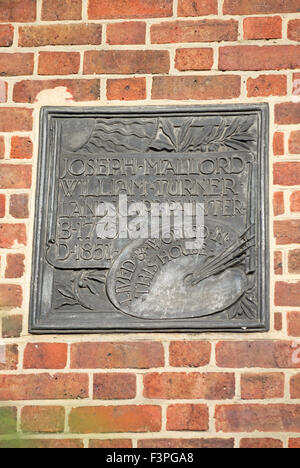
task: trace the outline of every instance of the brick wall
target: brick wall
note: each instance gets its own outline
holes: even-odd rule
[[[300,447],[300,109],[300,0],[0,0],[0,338],[0,447],[15,444],[37,447]],[[76,336],[28,336],[28,316],[38,141],[39,108],[43,105],[120,105],[187,104],[203,104],[269,102],[271,111],[270,156],[272,170],[270,174],[271,268],[271,330],[264,334],[183,334]]]

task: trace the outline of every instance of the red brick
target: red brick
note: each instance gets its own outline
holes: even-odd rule
[[[126,22],[122,23],[116,23],[107,25],[107,43],[111,45],[134,45],[145,44],[146,38],[146,23],[142,22]]]
[[[274,184],[277,185],[289,186],[300,185],[300,162],[293,162],[281,163],[274,163]]]
[[[8,254],[6,258],[6,263],[5,278],[9,278],[11,279],[16,278],[20,278],[24,275],[25,267],[24,262],[26,257],[22,254]]]
[[[4,194],[0,194],[0,218],[3,218],[5,215],[5,213],[6,209],[5,211],[6,198]]]
[[[283,261],[282,252],[278,251],[275,251],[274,254],[274,273],[277,275],[282,275],[283,273]]]
[[[0,371],[16,370],[17,369],[18,361],[18,346],[16,345],[0,345]]]
[[[299,12],[299,0],[270,0],[266,1],[256,0],[225,0],[224,5],[224,14],[235,15],[250,15],[261,14],[284,13],[295,13]]]
[[[80,20],[82,17],[82,0],[43,0],[42,6],[41,19],[47,21],[77,20]]]
[[[16,433],[17,429],[17,409],[13,407],[1,407],[0,410],[0,434],[6,435],[14,433]]]
[[[296,41],[300,41],[300,20],[298,19],[293,20],[289,21],[288,26],[288,39]]]
[[[300,438],[296,439],[298,438],[292,438],[294,439],[289,439],[289,447],[287,448],[295,449],[299,449],[300,447]]]
[[[32,114],[32,109],[14,108],[0,108],[0,132],[4,132],[27,131],[31,131],[33,123]]]
[[[144,376],[144,397],[154,399],[205,399],[209,400],[220,399],[230,399],[234,397],[235,391],[235,379],[234,374],[226,373],[161,373],[153,373]]]
[[[199,16],[218,15],[218,0],[179,0],[178,5],[178,17],[195,17]]]
[[[89,0],[88,9],[88,15],[89,19],[116,19],[139,18],[150,18],[169,17],[173,15],[173,0],[154,0],[156,1],[148,0],[102,0],[100,3],[99,0]]]
[[[300,154],[300,131],[293,131],[295,132],[291,132],[289,140],[289,153],[294,154]]]
[[[84,374],[76,374],[72,373],[68,374],[56,374],[52,375],[45,373],[40,374],[0,375],[0,400],[11,400],[15,401],[20,400],[45,400],[68,399],[79,399],[88,398],[88,394],[89,382],[88,375]]]
[[[294,337],[300,337],[300,312],[288,312],[287,315],[288,335]]]
[[[292,273],[299,274],[300,274],[300,249],[296,249],[298,250],[292,250],[288,252],[288,267],[289,273],[294,274]]]
[[[6,53],[0,53],[0,64],[1,76],[13,76],[32,75],[34,67],[34,54],[30,53],[12,53],[14,54]]]
[[[262,75],[256,78],[249,78],[247,81],[247,93],[248,97],[258,97],[281,96],[285,96],[287,93],[287,77],[283,75]]]
[[[250,45],[248,46],[229,46],[220,48],[219,57],[219,69],[224,71],[233,70],[243,70],[247,71],[264,70],[270,70],[293,69],[300,67],[300,46],[287,45],[261,46]]]
[[[279,104],[275,104],[275,123],[280,125],[299,124],[300,122],[300,103],[283,103]]]
[[[300,191],[297,191],[292,194],[290,198],[291,207],[291,211],[294,212],[300,212]]]
[[[209,414],[207,405],[187,404],[177,404],[175,405],[170,405],[167,409],[167,430],[174,431],[207,431],[209,428]]]
[[[0,175],[0,189],[25,189],[31,187],[32,173],[32,167],[28,165],[20,165],[4,164],[0,165],[1,170]]]
[[[148,405],[142,406],[136,406],[133,405],[129,406],[84,407],[72,409],[69,420],[70,431],[74,433],[109,433],[132,432],[159,432],[161,429],[161,408],[157,406],[152,406]]]
[[[276,216],[284,214],[285,210],[284,203],[284,193],[282,192],[275,192],[273,196],[273,200],[274,216]]]
[[[78,439],[27,439],[23,438],[4,440],[0,441],[0,448],[4,448],[13,449],[11,448],[32,449],[83,449],[84,447],[83,441]]]
[[[283,443],[281,440],[269,438],[256,438],[258,439],[253,438],[249,439],[250,438],[242,438],[240,442],[240,448],[245,449],[278,449],[283,448]]]
[[[274,329],[277,331],[281,331],[283,327],[283,320],[282,313],[275,313],[274,316]]]
[[[11,145],[10,158],[15,159],[28,159],[32,158],[33,150],[33,145],[32,141],[30,137],[25,137],[13,136],[11,140]]]
[[[247,405],[239,405],[217,406],[215,415],[216,421],[216,427],[217,431],[230,432],[252,432],[256,431],[265,432],[300,432],[300,405],[289,405],[279,404],[267,405],[249,404]]]
[[[282,19],[279,15],[275,17],[260,17],[248,18],[244,19],[243,25],[244,33],[244,39],[252,40],[259,39],[267,40],[268,39],[278,39],[282,38]]]
[[[22,303],[22,289],[20,286],[16,285],[12,285],[0,284],[0,308],[10,309],[17,308],[21,307]],[[1,249],[3,247],[1,241],[1,232],[0,234],[0,245]]]
[[[275,305],[277,306],[300,307],[300,297],[299,293],[300,289],[300,282],[296,283],[277,282],[275,288]]]
[[[177,449],[189,448],[194,449],[234,449],[234,439],[219,439],[215,438],[205,439],[204,438],[200,439],[173,439],[147,439],[138,441],[138,448],[164,448],[168,449],[172,448]]]
[[[294,73],[293,76],[293,89],[292,94],[295,96],[299,96],[300,94],[300,73]]]
[[[230,99],[236,98],[240,96],[241,88],[241,78],[238,76],[233,76],[226,75],[222,76],[169,76],[155,77],[153,78],[152,99],[185,100],[207,100]]]
[[[291,399],[300,399],[300,374],[294,375],[296,376],[291,377],[290,384]]]
[[[107,100],[124,100],[126,101],[131,100],[142,100],[146,99],[146,78],[126,78],[124,79],[117,79],[107,80]]]
[[[261,341],[222,341],[217,344],[216,349],[216,358],[217,366],[224,368],[295,368],[300,367],[300,363],[298,365],[293,362],[293,355],[294,351],[292,342],[286,341],[263,340]]]
[[[275,221],[274,226],[274,232],[276,240],[277,245],[287,245],[300,242],[300,220],[288,220],[286,221]]]
[[[26,226],[23,224],[0,224],[0,248],[11,248],[15,247],[19,245],[23,245],[23,246],[27,245],[27,241]]]
[[[0,47],[8,47],[12,46],[13,42],[14,34],[14,28],[12,25],[6,24],[8,25],[0,25]]]
[[[26,345],[24,353],[24,360],[23,365],[24,369],[65,369],[67,362],[67,357],[68,345],[64,343],[30,343]]]
[[[17,219],[25,219],[29,217],[29,195],[27,194],[14,194],[10,196],[10,203],[9,207],[10,215]]]
[[[76,52],[40,52],[39,54],[38,75],[65,75],[76,74],[79,72],[80,62],[80,53]]]
[[[63,407],[45,406],[29,406],[22,408],[21,414],[21,428],[23,432],[48,433],[58,433],[64,431],[65,415],[65,410]]]
[[[116,50],[106,51],[91,51],[85,52],[84,61],[84,74],[143,74],[168,73],[170,68],[170,57],[168,51],[148,50],[124,50],[120,51]]]
[[[5,142],[4,137],[1,137],[0,135],[0,159],[3,159],[5,155]]]
[[[0,22],[32,22],[36,20],[36,0],[22,0],[20,3],[20,0],[0,0]]]
[[[127,374],[114,373],[110,374],[94,374],[94,382],[93,391],[94,399],[107,400],[114,400],[131,399],[135,398],[136,394],[136,376],[133,374]]]
[[[170,343],[170,365],[174,367],[199,367],[208,365],[210,361],[211,351],[211,344],[206,341],[176,341]]]
[[[51,45],[100,45],[102,41],[102,25],[96,24],[52,24],[54,25],[31,26],[20,27],[19,34],[19,46],[24,47],[37,47]]]
[[[234,41],[238,39],[238,23],[234,20],[206,20],[165,22],[158,24],[152,25],[151,30],[151,42],[155,44],[184,43],[201,42],[211,42]]]
[[[34,103],[39,93],[45,90],[54,89],[58,87],[65,87],[72,96],[75,101],[94,101],[99,99],[100,93],[100,80],[96,79],[56,79],[52,80],[47,80],[21,81],[14,86],[13,97],[13,101],[21,103]]]
[[[23,316],[21,315],[8,315],[2,318],[2,338],[15,338],[20,337],[22,331],[23,321]]]
[[[213,49],[207,48],[199,48],[195,49],[176,49],[175,68],[180,71],[199,70],[210,70],[213,66],[214,60],[214,56]]]
[[[0,103],[6,103],[7,101],[8,83],[1,80],[0,83]]]
[[[275,156],[279,156],[284,155],[285,151],[284,138],[284,133],[280,132],[276,132],[274,135],[273,142],[273,151]]]
[[[241,376],[241,398],[245,400],[260,399],[284,398],[284,374],[280,373],[262,373],[260,374],[245,374]]]
[[[128,439],[124,439],[122,440],[118,439],[114,439],[112,440],[90,440],[89,443],[89,448],[94,449],[107,449],[122,448],[126,449],[128,448],[132,448],[132,441]]]
[[[85,369],[104,368],[108,369],[119,368],[129,368],[144,369],[164,366],[164,350],[162,344],[157,342],[117,342],[113,343],[105,342],[99,343],[79,343],[71,345],[71,368]]]

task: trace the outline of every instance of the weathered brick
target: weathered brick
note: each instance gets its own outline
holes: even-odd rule
[[[0,218],[3,218],[5,215],[6,209],[5,207],[6,203],[6,196],[4,194],[0,194]]]
[[[294,337],[300,337],[300,312],[288,312],[287,315],[288,335]]]
[[[300,242],[300,220],[285,220],[283,221],[275,221],[274,226],[274,233],[276,240],[277,245],[287,245]]]
[[[240,448],[245,449],[278,449],[283,448],[283,443],[281,440],[269,438],[242,438],[240,442]]]
[[[274,174],[273,181],[275,185],[292,186],[296,185],[300,185],[300,162],[291,162],[283,163],[285,162],[274,163]]]
[[[267,40],[268,39],[278,39],[282,38],[282,19],[279,15],[275,17],[256,17],[248,18],[244,19],[243,25],[244,35],[244,39],[252,40],[259,39]]]
[[[273,202],[274,216],[278,216],[284,214],[285,210],[284,203],[284,193],[282,192],[275,192],[273,195]]]
[[[7,285],[2,284],[1,286],[0,284],[0,308],[11,309],[21,307],[22,303],[22,289],[20,286],[16,285]],[[2,249],[1,238],[1,232],[0,235],[0,246]]]
[[[15,247],[19,245],[27,245],[27,241],[26,226],[23,224],[0,224],[0,248],[11,248]]]
[[[234,374],[228,373],[153,373],[144,376],[144,397],[154,399],[205,399],[209,400],[220,399],[232,399],[235,393],[235,379]]]
[[[25,348],[24,354],[23,369],[63,369],[66,367],[67,359],[67,355],[68,345],[64,343],[28,343]]]
[[[78,439],[27,439],[23,438],[3,440],[0,441],[0,448],[4,448],[11,449],[15,448],[22,449],[82,449],[84,448],[83,440]]]
[[[291,103],[286,103],[276,104],[275,107],[275,123],[280,125],[299,124],[300,122],[300,103],[295,103],[289,102]]]
[[[208,365],[210,361],[211,351],[211,344],[206,341],[175,341],[170,343],[170,365],[174,367],[199,367]]]
[[[298,374],[296,375],[291,377],[290,384],[290,388],[291,398],[294,399],[300,399],[300,374]]]
[[[1,76],[13,76],[32,75],[34,67],[34,54],[30,53],[0,53],[0,64]]]
[[[295,19],[288,22],[288,39],[296,41],[300,41],[300,21],[299,19]]]
[[[109,374],[95,374],[94,377],[93,391],[94,399],[107,400],[114,400],[131,399],[135,398],[136,394],[136,378],[135,374],[129,374],[111,373]]]
[[[113,79],[107,80],[107,100],[123,100],[127,101],[132,100],[142,100],[146,99],[146,78],[127,78],[123,79]]]
[[[168,73],[170,68],[170,57],[168,51],[150,50],[121,50],[123,51],[114,50],[102,51],[89,51],[85,52],[84,61],[84,74],[147,74]]]
[[[0,434],[5,435],[13,433],[16,433],[17,429],[17,409],[13,407],[1,407],[0,410]]]
[[[266,1],[256,0],[225,0],[224,5],[224,14],[235,15],[252,15],[261,14],[284,13],[295,13],[299,12],[299,0],[270,0]]]
[[[247,81],[247,93],[248,97],[257,97],[280,96],[285,96],[287,93],[287,77],[283,75],[262,75],[256,78],[249,78]]]
[[[283,259],[282,252],[280,251],[275,251],[274,254],[274,273],[277,275],[282,275],[283,273]]]
[[[0,165],[1,170],[0,175],[0,189],[25,189],[31,187],[32,173],[32,167],[28,165],[20,165],[4,164]]]
[[[64,431],[65,415],[65,410],[63,407],[55,406],[29,406],[22,408],[21,414],[21,428],[23,432],[42,433],[59,433]]]
[[[70,431],[74,433],[109,433],[132,432],[159,432],[161,428],[161,407],[151,405],[137,406],[131,405],[129,406],[85,407],[72,409],[69,420]]]
[[[3,159],[5,155],[5,142],[4,137],[0,136],[0,159]]]
[[[291,438],[293,439],[289,439],[289,441],[288,448],[297,449],[299,449],[300,447],[300,438]]]
[[[89,19],[112,19],[143,18],[149,18],[170,17],[173,13],[173,0],[158,0],[152,1],[146,0],[102,0],[100,3],[99,0],[89,0],[88,9],[88,15]]]
[[[20,337],[22,331],[23,321],[23,316],[21,315],[8,315],[2,318],[2,338],[15,338]]]
[[[16,278],[20,278],[23,276],[25,269],[25,258],[24,254],[8,254],[6,257],[6,263],[5,278],[9,278],[11,279]]]
[[[274,314],[274,329],[277,331],[281,331],[283,327],[283,320],[282,313],[278,312]]]
[[[179,0],[178,5],[178,17],[194,17],[201,16],[218,15],[218,0]]]
[[[298,364],[293,362],[293,355],[294,351],[292,342],[286,341],[263,340],[261,341],[222,341],[217,344],[216,349],[216,362],[219,367],[224,368],[295,368],[300,367],[300,363]]]
[[[145,44],[146,38],[146,23],[142,22],[126,22],[122,23],[116,23],[107,25],[107,43],[111,45],[134,45]]]
[[[300,307],[300,297],[299,293],[300,289],[300,282],[295,283],[277,282],[275,286],[275,305],[277,306]]]
[[[300,191],[297,191],[293,193],[290,198],[291,211],[294,212],[300,212]]]
[[[13,42],[14,34],[14,28],[12,25],[6,24],[8,25],[0,25],[0,47],[8,47],[12,46]],[[1,12],[0,14],[1,16]]]
[[[80,20],[82,17],[82,0],[43,0],[42,6],[41,19],[47,21],[77,20]]]
[[[155,44],[184,43],[201,42],[211,42],[234,41],[238,39],[238,23],[234,20],[211,20],[186,21],[164,22],[163,23],[152,25],[151,30],[151,42]]]
[[[284,137],[284,133],[280,132],[276,132],[275,134],[274,132],[273,145],[273,151],[275,156],[279,156],[284,155],[285,151]]]
[[[294,154],[300,154],[300,131],[293,131],[295,132],[291,132],[289,139],[289,153]]]
[[[94,449],[105,449],[123,448],[125,449],[132,448],[132,441],[128,439],[114,439],[112,440],[90,440],[89,443],[89,448]]]
[[[8,83],[6,82],[1,80],[0,83],[0,104],[4,103],[8,102],[7,101]]]
[[[10,400],[14,401],[21,400],[45,400],[68,399],[79,399],[88,398],[88,394],[89,382],[88,375],[84,374],[76,374],[72,373],[66,374],[57,374],[51,375],[46,373],[38,374],[0,375],[0,400]]]
[[[185,100],[208,100],[231,99],[239,97],[241,92],[241,78],[238,76],[225,75],[223,76],[167,76],[155,77],[153,78],[152,99]]]
[[[262,373],[260,374],[245,374],[241,376],[241,398],[245,400],[260,399],[284,398],[284,383],[285,381],[283,373]]]
[[[167,430],[174,431],[207,431],[209,428],[209,414],[207,405],[187,404],[178,404],[174,405],[170,405],[167,409]]]
[[[32,158],[33,149],[33,145],[32,141],[30,137],[25,137],[13,136],[11,140],[11,145],[10,158],[15,159],[28,159]]]
[[[199,70],[210,70],[213,66],[214,60],[214,56],[213,49],[209,48],[197,48],[193,49],[176,49],[175,68],[180,71]]]
[[[10,196],[10,200],[9,207],[10,215],[17,219],[25,219],[29,217],[29,195],[27,194],[14,194]]]
[[[256,431],[265,432],[300,432],[300,405],[294,405],[276,404],[268,405],[249,404],[245,405],[239,405],[217,406],[215,415],[216,421],[216,427],[217,431],[230,432],[252,432]]]
[[[71,345],[71,367],[81,369],[106,368],[110,369],[117,368],[131,368],[144,369],[164,366],[164,352],[162,344],[158,342],[117,342],[113,343],[103,342],[101,343],[79,343]]]
[[[0,108],[0,132],[4,132],[27,131],[31,131],[33,123],[32,114],[32,109],[14,108]]]
[[[62,24],[35,26],[30,26],[20,27],[19,34],[19,46],[24,47],[37,47],[51,45],[100,45],[102,41],[102,25],[88,23],[90,24]]]
[[[20,3],[20,0],[0,0],[0,22],[32,22],[36,20],[36,0],[22,0]]]
[[[259,70],[270,70],[291,69],[300,68],[300,46],[288,45],[262,46],[246,45],[244,46],[228,46],[220,48],[219,57],[219,69],[223,71],[238,70],[252,71]]]
[[[138,441],[138,448],[162,448],[171,449],[169,448],[180,449],[188,448],[195,449],[234,449],[234,439],[209,438],[205,439],[204,438],[184,439],[173,439],[147,439]]]
[[[75,101],[94,101],[99,99],[100,93],[100,80],[96,79],[55,79],[53,80],[41,80],[27,81],[25,80],[18,83],[14,86],[13,97],[13,101],[21,103],[33,103],[41,91],[52,89],[59,87],[65,87],[72,96]]]
[[[288,252],[288,267],[289,273],[294,274],[292,273],[299,274],[300,274],[300,249],[295,249],[297,250],[292,250]]]
[[[16,370],[17,368],[19,356],[18,350],[18,346],[16,345],[2,345],[4,344],[0,345],[0,371],[3,371]]]
[[[65,75],[76,74],[79,72],[80,62],[80,53],[76,52],[39,52],[38,75]]]

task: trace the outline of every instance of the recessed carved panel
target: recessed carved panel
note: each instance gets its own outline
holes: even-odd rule
[[[268,109],[266,105],[238,106],[163,108],[44,108],[41,113],[39,162],[32,283],[30,328],[32,333],[139,331],[187,331],[220,330],[243,331],[267,330],[269,313],[268,192]]]

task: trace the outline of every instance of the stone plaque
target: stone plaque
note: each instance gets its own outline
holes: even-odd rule
[[[226,330],[231,331],[264,331],[268,329],[269,311],[268,188],[268,106],[250,105],[209,107],[57,108],[44,108],[41,113],[39,166],[37,186],[30,316],[31,333],[121,332]]]

